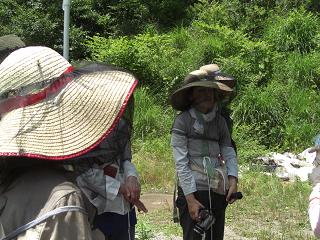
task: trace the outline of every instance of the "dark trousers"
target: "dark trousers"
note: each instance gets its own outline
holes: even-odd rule
[[[137,222],[135,208],[133,208],[130,212],[128,217],[128,214],[122,215],[116,213],[106,212],[96,216],[95,218],[94,225],[97,228],[105,235],[105,239],[108,240],[134,240],[135,234],[135,226]]]
[[[127,230],[117,233],[117,235],[112,235],[106,236],[106,240],[134,240],[135,238],[135,228],[134,226],[130,228],[130,236],[128,231],[129,230]]]
[[[212,212],[215,218],[215,223],[211,227],[206,233],[206,240],[223,240],[224,235],[225,215],[225,211],[227,204],[225,198],[227,198],[223,195],[218,194],[211,191],[211,200]],[[176,202],[179,212],[180,224],[183,230],[183,240],[201,240],[202,236],[194,231],[194,225],[197,223],[191,219],[188,209],[187,203],[185,197],[181,188],[179,186],[178,191],[178,196]],[[196,199],[205,206],[206,210],[210,208],[209,201],[209,191],[198,191],[194,193]]]

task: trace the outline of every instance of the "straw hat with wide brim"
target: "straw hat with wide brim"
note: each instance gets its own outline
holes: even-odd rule
[[[170,103],[174,109],[181,111],[187,110],[190,107],[191,103],[189,99],[190,97],[191,92],[190,92],[193,87],[203,87],[217,89],[217,91],[222,93],[225,92],[232,92],[232,89],[223,83],[214,80],[210,78],[208,78],[208,74],[206,71],[202,70],[196,70],[188,74],[184,81],[183,86],[177,90],[172,94],[170,99]]]
[[[43,159],[64,160],[86,153],[97,145],[111,132],[123,113],[130,98],[138,82],[133,75],[125,71],[110,67],[96,66],[78,70],[74,70],[69,63],[58,53],[48,47],[28,47],[13,51],[0,65],[0,111],[1,115],[0,128],[0,156],[23,156]]]

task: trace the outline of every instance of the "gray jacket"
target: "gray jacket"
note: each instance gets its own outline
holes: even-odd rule
[[[200,121],[197,118],[196,110],[192,108],[189,110],[183,112],[177,116],[173,125],[171,143],[173,149],[173,153],[176,164],[176,169],[180,187],[182,188],[185,195],[192,193],[198,190],[208,190],[208,185],[207,176],[204,174],[203,157],[205,156],[209,157],[212,163],[216,166],[220,163],[218,159],[220,153],[226,163],[227,171],[227,175],[238,177],[238,167],[235,150],[232,148],[230,134],[225,119],[219,114],[215,107],[209,114],[202,114],[204,120],[204,124]],[[193,166],[199,169],[202,169],[203,171],[195,171]]]

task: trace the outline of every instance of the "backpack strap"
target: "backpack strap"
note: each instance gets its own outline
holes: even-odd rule
[[[64,207],[60,207],[48,212],[41,216],[22,226],[16,229],[0,239],[1,240],[7,240],[14,239],[20,234],[31,228],[32,228],[39,224],[43,222],[47,219],[53,216],[60,214],[60,213],[77,211],[87,215],[87,211],[83,208],[79,206],[62,206]]]

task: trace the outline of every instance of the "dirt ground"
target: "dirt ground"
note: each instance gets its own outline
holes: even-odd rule
[[[141,197],[142,202],[146,205],[147,209],[151,212],[157,209],[163,208],[167,208],[172,209],[173,203],[173,195],[171,194],[157,193],[144,193]],[[247,238],[239,236],[227,226],[226,226],[224,239],[231,240],[250,240]],[[165,238],[161,233],[159,236],[154,239],[155,240],[170,240]],[[182,238],[177,236],[178,237],[174,237],[175,240],[182,240]],[[249,239],[252,240],[254,239]]]
[[[150,212],[152,212],[154,210],[164,208],[168,208],[172,209],[173,203],[173,195],[169,194],[159,193],[143,193],[141,197],[142,202],[143,202],[149,211]]]

